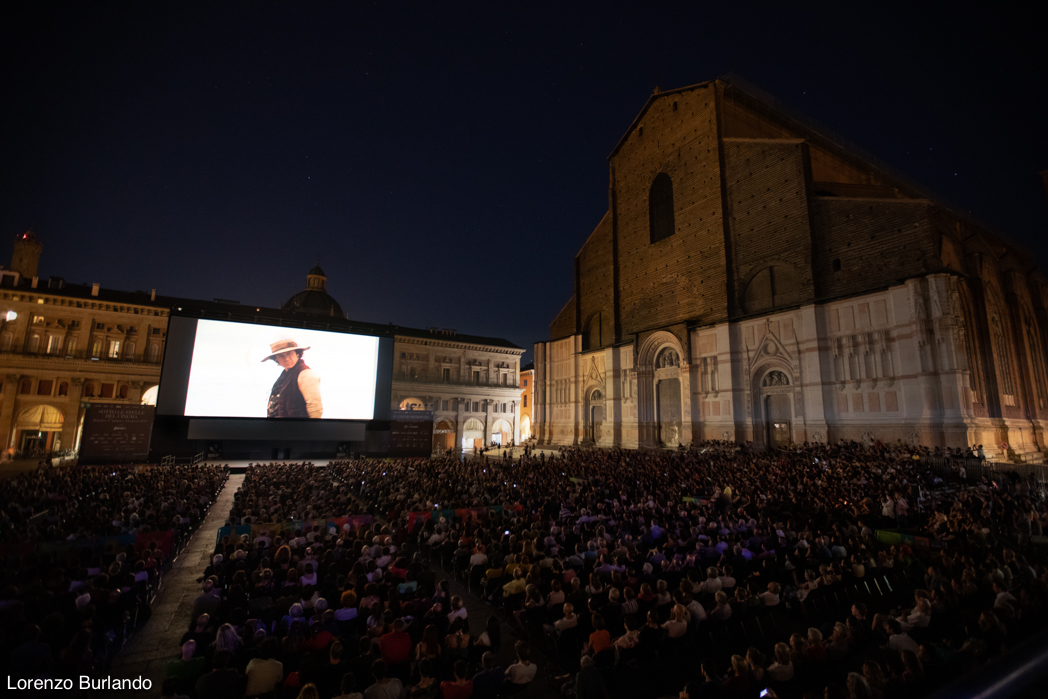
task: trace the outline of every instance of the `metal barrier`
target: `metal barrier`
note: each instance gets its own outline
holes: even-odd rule
[[[985,477],[998,477],[1004,474],[1013,473],[1023,478],[1032,477],[1041,482],[1045,482],[1046,468],[1045,464],[1037,464],[994,462],[975,459],[964,459],[937,457],[926,457],[921,460],[928,465],[933,473],[941,477],[962,478],[967,481],[977,481]]]
[[[206,462],[205,454],[202,452],[190,457],[176,457],[173,455],[168,455],[161,458],[161,466],[173,466],[179,464],[186,464],[194,466],[205,464]]]

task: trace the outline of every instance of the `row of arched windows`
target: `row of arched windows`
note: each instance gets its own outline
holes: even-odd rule
[[[69,396],[70,385],[68,381],[57,381],[50,379],[40,379],[35,382],[32,378],[27,377],[20,380],[18,393],[22,395],[63,396]],[[128,399],[130,386],[124,382],[120,384],[85,381],[82,396],[86,398],[113,398]]]
[[[45,337],[38,334],[30,335],[26,348],[29,353],[58,354],[73,355],[77,349],[76,337],[67,337],[64,346],[60,335],[49,335]],[[123,346],[120,340],[110,340],[106,341],[97,338],[92,342],[90,356],[94,357],[114,359],[134,359],[137,348],[136,343],[132,341]],[[152,364],[160,361],[160,344],[152,343],[147,348],[144,359]],[[14,344],[14,335],[10,332],[0,333],[0,351],[12,351]]]

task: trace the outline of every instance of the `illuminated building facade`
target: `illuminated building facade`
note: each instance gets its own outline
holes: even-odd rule
[[[534,398],[534,364],[530,363],[521,368],[521,390],[520,394],[521,408],[521,441],[531,439],[532,433]]]
[[[274,318],[304,314],[337,330],[347,323],[341,307],[326,291],[326,277],[318,265],[308,273],[306,289],[292,297],[281,309],[251,308],[231,302],[211,302],[105,289],[98,285],[69,284],[60,278],[36,276],[43,245],[32,231],[17,235],[10,269],[0,269],[0,433],[5,458],[75,450],[87,405],[95,404],[155,404],[170,310],[188,306],[222,316],[233,312],[239,320],[273,322]],[[519,359],[524,350],[505,340],[460,334],[447,330],[423,330],[395,327],[392,409],[432,409],[435,414],[434,449],[520,441]],[[358,331],[367,331],[367,324],[354,324]]]
[[[534,430],[539,443],[642,447],[676,446],[712,438],[776,445],[849,439],[958,447],[983,444],[991,457],[1042,460],[1048,423],[1048,281],[1024,249],[927,195],[867,155],[783,109],[758,90],[735,81],[719,80],[652,95],[610,156],[609,209],[575,257],[574,294],[551,325],[550,341],[536,344]]]

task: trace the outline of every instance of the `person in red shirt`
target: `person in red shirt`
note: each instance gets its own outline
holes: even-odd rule
[[[313,636],[303,643],[303,648],[308,651],[322,651],[326,652],[336,639],[335,636],[318,624],[314,624],[311,629]]]
[[[591,618],[594,631],[590,634],[588,646],[593,655],[597,654],[612,647],[610,632],[606,628],[605,620],[602,615],[598,613],[594,613]]]
[[[454,664],[453,669],[455,677],[454,681],[445,681],[441,683],[441,693],[443,699],[470,699],[473,694],[473,684],[472,680],[467,678],[468,672],[468,668],[467,663],[463,660],[459,660]]]
[[[405,632],[405,625],[403,619],[396,619],[392,625],[392,631],[382,636],[379,641],[379,646],[382,658],[389,667],[399,666],[409,662],[411,655],[412,642],[409,634]]]

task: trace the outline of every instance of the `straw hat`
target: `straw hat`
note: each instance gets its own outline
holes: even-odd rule
[[[310,346],[300,347],[298,346],[296,341],[289,339],[271,343],[271,354],[262,359],[263,362],[274,358],[276,355],[292,351],[300,350],[303,351],[310,349]]]

